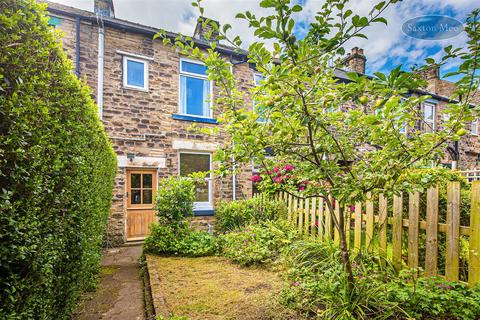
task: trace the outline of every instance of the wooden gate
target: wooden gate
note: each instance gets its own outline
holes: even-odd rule
[[[157,174],[157,170],[145,169],[127,169],[127,184],[126,188],[127,192],[126,196],[127,220],[126,229],[127,241],[131,241],[144,239],[149,234],[149,225],[155,221],[154,198],[156,192]]]

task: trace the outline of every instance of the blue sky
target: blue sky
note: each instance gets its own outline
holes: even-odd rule
[[[388,26],[378,24],[370,28],[365,32],[369,39],[356,39],[346,45],[347,52],[354,46],[364,48],[367,59],[367,73],[371,74],[376,71],[385,72],[401,64],[407,69],[415,64],[422,64],[426,57],[441,58],[443,46],[451,44],[455,47],[464,47],[466,39],[464,34],[448,40],[421,40],[409,38],[401,32],[401,27],[404,22],[414,17],[430,14],[438,14],[450,16],[464,22],[468,13],[480,4],[478,0],[404,0],[386,10],[384,15],[389,22]],[[198,14],[197,10],[191,7],[191,0],[113,0],[117,17],[147,25],[192,35]],[[246,44],[253,42],[255,38],[244,21],[234,19],[236,13],[248,10],[259,16],[268,13],[265,9],[258,7],[259,0],[204,0],[205,15],[224,23],[230,23],[233,27],[232,34],[239,34]],[[298,14],[297,19],[299,34],[303,33],[302,26],[307,26],[314,18],[316,12],[320,10],[323,0],[300,0],[304,6],[304,10]],[[356,13],[366,15],[379,0],[352,0],[349,6]],[[51,0],[88,10],[93,10],[93,0]],[[456,68],[458,61],[453,61],[441,69],[442,74]]]

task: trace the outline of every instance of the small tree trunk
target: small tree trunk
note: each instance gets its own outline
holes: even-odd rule
[[[343,267],[347,275],[347,289],[350,294],[353,290],[354,286],[354,280],[350,258],[350,253],[346,241],[345,225],[344,212],[344,206],[340,205],[339,210],[340,214],[339,216],[339,220],[337,221],[335,216],[332,201],[328,198],[326,198],[326,203],[329,208],[330,213],[334,222],[335,227],[338,230],[340,238],[340,247]]]
[[[347,288],[349,293],[353,292],[354,283],[354,279],[353,275],[351,262],[350,258],[350,254],[346,240],[345,226],[344,211],[344,206],[340,206],[339,210],[340,212],[338,224],[340,239],[340,247],[343,265],[344,265],[344,269],[347,274]]]

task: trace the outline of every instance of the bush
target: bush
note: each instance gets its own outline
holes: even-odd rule
[[[200,231],[194,230],[184,225],[179,227],[167,226],[156,224],[151,225],[151,232],[144,242],[144,252],[159,255],[201,256],[212,255],[216,253],[217,249],[217,242],[215,237],[211,234],[204,231]]]
[[[287,212],[286,204],[282,201],[276,201],[259,197],[249,199],[227,202],[222,202],[217,206],[215,214],[216,219],[215,230],[222,233],[228,231],[239,229],[247,225],[261,222],[271,220],[286,218]]]
[[[75,77],[72,66],[58,41],[58,34],[48,27],[45,12],[45,5],[40,5],[31,0],[6,0],[0,2],[0,112],[0,243],[0,319],[68,319],[81,291],[94,286],[101,255],[101,245],[112,197],[113,184],[116,168],[115,155],[97,115],[98,111],[87,86]]]
[[[466,285],[456,282],[449,282],[439,277],[432,277],[416,279],[408,275],[409,270],[402,272],[401,277],[392,282],[389,286],[389,299],[394,302],[398,303],[401,308],[410,318],[421,319],[457,319],[472,320],[480,318],[480,286],[470,289]]]
[[[156,209],[159,223],[166,226],[175,226],[183,224],[185,219],[186,218],[193,215],[193,205],[195,198],[195,186],[192,179],[184,177],[168,177],[160,181],[156,199]]]
[[[280,294],[280,303],[308,317],[319,319],[387,319],[398,311],[397,304],[388,300],[386,296],[387,290],[385,283],[386,278],[393,273],[393,269],[384,259],[364,253],[359,253],[353,258],[352,263],[355,279],[355,285],[352,292],[349,292],[347,285],[347,275],[344,271],[338,247],[332,244],[315,241],[299,241],[292,244],[284,253],[283,258],[285,270],[285,274],[288,284]]]
[[[273,262],[278,258],[283,247],[287,246],[295,240],[297,236],[296,229],[287,221],[280,220],[278,221],[267,221],[257,225],[253,225],[239,231],[229,233],[221,236],[222,251],[223,255],[242,266],[265,264]]]

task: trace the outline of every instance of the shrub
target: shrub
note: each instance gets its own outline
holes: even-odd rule
[[[398,309],[396,303],[388,300],[386,296],[387,288],[384,281],[394,271],[385,260],[365,253],[359,253],[353,258],[352,265],[355,278],[355,285],[351,293],[347,288],[347,275],[342,266],[339,248],[329,243],[322,243],[315,241],[299,241],[294,243],[284,252],[285,274],[288,283],[280,294],[280,303],[305,315],[317,319],[385,319],[394,314]]]
[[[153,224],[151,227],[151,232],[144,242],[144,251],[147,253],[162,255],[200,256],[212,255],[216,253],[217,249],[217,245],[216,238],[211,234],[204,231],[194,230],[184,225],[178,227],[159,225],[161,224]]]
[[[156,199],[156,209],[159,223],[166,226],[178,226],[184,223],[185,218],[193,215],[193,203],[195,199],[195,186],[192,179],[184,177],[168,177],[160,181]]]
[[[45,6],[30,0],[6,0],[0,2],[0,160],[0,279],[0,319],[68,319],[81,291],[94,286],[101,255],[101,246],[111,201],[116,165],[115,155],[97,115],[97,108],[86,85],[77,79],[72,71],[72,65],[58,42],[58,34],[48,27]]]
[[[469,289],[466,285],[456,282],[449,282],[439,277],[429,277],[416,279],[408,275],[409,270],[402,272],[401,277],[397,278],[389,285],[389,299],[398,304],[410,318],[421,319],[457,319],[472,320],[480,318],[480,286]]]
[[[276,221],[267,221],[260,224],[247,227],[239,231],[232,232],[221,236],[221,241],[223,253],[226,257],[239,264],[244,266],[270,263],[277,259],[283,247],[287,246],[296,239],[297,235],[296,231],[289,222],[282,220]]]
[[[223,232],[236,230],[249,224],[253,224],[265,221],[277,219],[286,218],[287,212],[287,207],[283,201],[276,201],[259,197],[249,199],[227,202],[222,202],[217,206],[215,214],[216,220],[215,227],[216,231],[223,233]]]

